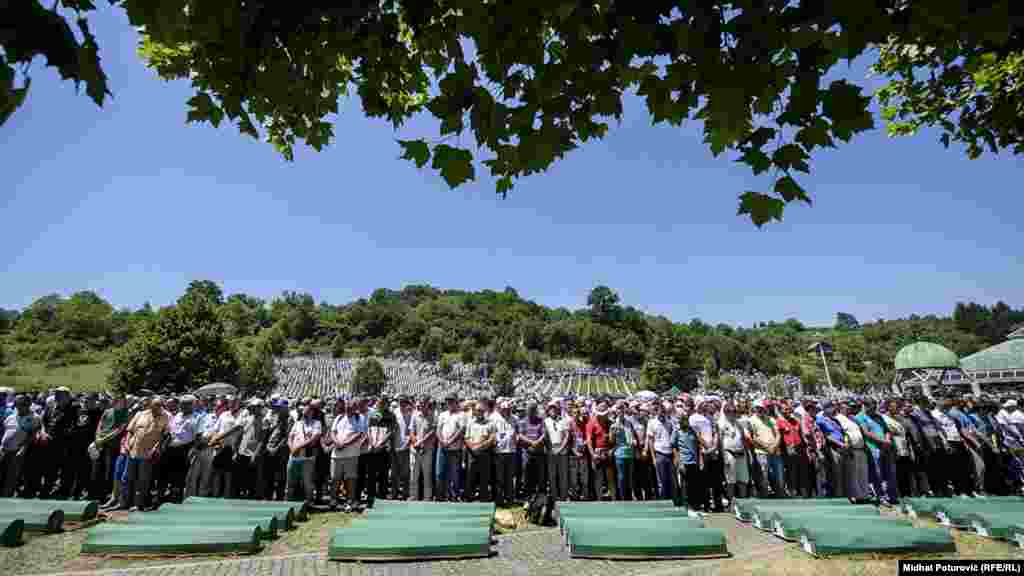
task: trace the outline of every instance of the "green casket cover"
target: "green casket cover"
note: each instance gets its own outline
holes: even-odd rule
[[[851,500],[844,498],[781,499],[759,499],[749,498],[747,499],[736,499],[734,503],[734,512],[737,518],[746,522],[751,520],[754,509],[757,505],[771,504],[781,506],[801,507],[810,506],[833,506],[852,505]]]
[[[273,517],[277,519],[277,529],[288,531],[294,527],[295,515],[294,508],[283,506],[275,508],[271,507],[216,504],[177,504],[169,503],[160,505],[157,513],[170,514],[186,514],[203,513],[211,515],[219,514],[225,516],[237,515],[247,517]]]
[[[40,512],[28,511],[22,512],[0,511],[0,525],[8,524],[11,520],[20,519],[23,521],[23,530],[35,532],[58,532],[62,530],[64,521],[64,514],[62,510],[53,510],[49,512]]]
[[[969,515],[973,513],[986,512],[998,512],[1002,513],[1017,512],[1024,512],[1024,500],[1002,500],[974,498],[953,498],[946,502],[934,506],[934,516],[945,526],[950,526],[960,528],[967,528],[971,526]]]
[[[803,506],[781,506],[773,504],[761,504],[753,507],[750,517],[750,521],[755,527],[767,531],[772,531],[774,528],[772,521],[773,515],[778,512],[795,511],[813,511],[819,514],[841,514],[853,509],[866,510],[875,510],[877,513],[877,508],[872,505],[855,505],[851,504],[841,505],[825,505],[813,507]]]
[[[235,527],[244,528],[259,527],[261,534],[261,538],[268,539],[276,538],[278,529],[278,520],[274,517],[266,514],[258,516],[240,515],[189,513],[161,513],[132,513],[128,517],[111,522],[110,526],[122,523],[150,527],[173,526],[224,527]]]
[[[440,530],[436,527],[414,525],[404,530],[397,530],[385,525],[375,529],[372,520],[363,525],[335,530],[330,542],[328,556],[332,560],[369,561],[477,558],[490,556],[491,534],[487,527],[463,527]]]
[[[94,501],[73,501],[45,500],[10,498],[1,498],[0,503],[0,514],[8,514],[12,512],[30,512],[38,514],[48,514],[56,510],[63,511],[63,522],[83,522],[95,519],[98,513],[98,503]]]
[[[81,549],[82,554],[186,554],[209,553],[253,553],[260,549],[261,530],[256,527],[211,526],[207,527],[189,526],[150,526],[130,524],[108,524],[90,528]]]
[[[847,526],[853,529],[860,529],[867,526],[890,523],[906,526],[914,526],[909,518],[882,516],[880,514],[856,513],[849,515],[830,514],[824,515],[804,515],[796,514],[774,513],[771,524],[773,533],[780,538],[793,541],[798,541],[803,531],[820,526]]]
[[[571,557],[578,558],[636,559],[704,558],[728,556],[725,533],[719,529],[705,528],[682,529],[669,531],[656,528],[638,528],[626,530],[573,530],[568,539]]]
[[[890,522],[866,522],[862,524],[843,524],[813,525],[802,530],[800,536],[802,548],[810,554],[823,556],[864,553],[902,553],[906,552],[925,553],[954,552],[957,548],[948,528],[922,528]]]
[[[969,526],[978,534],[984,537],[1008,540],[1012,539],[1011,535],[1013,526],[1024,523],[1024,511],[1011,510],[1005,511],[986,510],[967,513],[965,518]]]
[[[24,529],[24,522],[19,518],[14,519],[9,519],[0,521],[0,546],[7,547],[12,547],[20,545],[22,541],[22,537]]]
[[[292,509],[293,521],[305,522],[308,518],[308,506],[306,502],[292,501],[269,501],[245,499],[232,499],[189,496],[183,502],[183,504],[220,505],[241,506],[253,508],[259,508],[282,509],[288,508]]]

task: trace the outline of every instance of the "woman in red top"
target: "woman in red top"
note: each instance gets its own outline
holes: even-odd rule
[[[800,420],[793,412],[792,406],[789,402],[781,401],[781,414],[776,420],[776,425],[782,440],[785,483],[788,488],[788,495],[792,497],[801,496],[807,498],[810,484],[808,464],[801,432]]]
[[[614,459],[612,458],[609,431],[610,423],[607,404],[600,402],[586,427],[586,443],[592,458],[592,465],[594,476],[594,485],[597,499],[603,499],[606,491],[610,499],[615,493],[615,482]]]

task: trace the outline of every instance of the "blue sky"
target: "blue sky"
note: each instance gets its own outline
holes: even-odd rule
[[[395,134],[387,123],[364,119],[357,98],[342,103],[334,144],[324,152],[297,151],[295,163],[284,162],[270,145],[243,137],[231,126],[184,125],[188,83],[165,83],[148,71],[134,53],[136,36],[124,16],[103,5],[94,23],[114,97],[102,110],[36,62],[29,101],[0,131],[6,178],[0,193],[4,217],[0,232],[0,307],[23,307],[46,293],[92,289],[119,307],[172,303],[191,279],[215,279],[228,293],[243,292],[270,299],[284,290],[300,290],[336,304],[367,296],[377,287],[397,288],[412,283],[466,289],[515,287],[522,296],[550,306],[582,307],[590,287],[605,283],[619,292],[624,303],[680,321],[742,324],[795,317],[810,325],[831,325],[837,311],[850,311],[862,321],[928,313],[949,314],[958,300],[1023,305],[1024,195],[1019,192],[1024,162],[1009,155],[967,161],[961,149],[944,150],[933,132],[892,141],[880,129],[812,159],[813,174],[800,180],[814,197],[814,207],[789,206],[784,222],[758,229],[735,213],[740,191],[768,189],[770,182],[724,156],[712,159],[696,121],[682,128],[652,127],[640,99],[630,97],[623,122],[604,141],[587,144],[545,174],[520,180],[507,200],[500,200],[481,168],[475,183],[450,191],[437,174],[400,159],[395,138],[436,134],[436,126],[426,117]],[[863,80],[863,65],[851,71]]]

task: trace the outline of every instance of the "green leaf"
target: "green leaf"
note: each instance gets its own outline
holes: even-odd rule
[[[804,127],[796,132],[794,139],[799,143],[808,151],[816,147],[835,147],[834,141],[829,133],[829,125],[823,118],[815,118],[810,125]]]
[[[432,168],[440,170],[442,176],[451,188],[455,188],[467,181],[475,179],[475,169],[472,162],[473,157],[471,152],[465,149],[452,147],[445,144],[441,144],[434,147]]]
[[[506,197],[509,191],[511,191],[513,184],[511,177],[506,175],[496,181],[496,190],[497,194],[503,196],[501,197]]]
[[[427,164],[431,156],[429,147],[425,141],[421,139],[419,140],[397,140],[397,142],[403,149],[403,153],[400,159],[411,160],[415,162],[417,168],[421,168]]]
[[[805,160],[809,158],[807,153],[798,145],[790,143],[782,146],[775,150],[772,156],[772,162],[784,171],[797,170],[805,173],[809,173],[809,167]]]
[[[799,200],[811,205],[811,200],[804,190],[794,179],[787,175],[779,178],[775,183],[774,188],[774,192],[782,197],[785,202],[790,202],[795,200]]]
[[[215,127],[218,126],[223,117],[223,112],[216,104],[207,92],[200,92],[188,100],[187,103],[190,108],[187,114],[187,123],[207,121],[211,122]]]
[[[747,214],[755,225],[759,228],[772,219],[781,221],[784,208],[785,202],[779,199],[766,194],[751,191],[747,191],[739,197],[740,201],[739,207],[737,215],[742,215]]]
[[[873,118],[868,108],[870,103],[870,97],[861,95],[862,89],[843,80],[832,81],[828,90],[822,93],[822,110],[824,115],[832,119],[832,131],[834,135],[844,141],[849,141],[853,134],[873,128],[874,124]]]
[[[772,162],[768,155],[761,150],[756,148],[749,148],[744,150],[744,154],[736,161],[742,163],[749,165],[753,171],[755,176],[771,168]]]

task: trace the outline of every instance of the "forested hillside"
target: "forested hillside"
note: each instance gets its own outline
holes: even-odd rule
[[[821,361],[809,349],[817,340],[831,343],[835,351],[829,361],[833,384],[859,390],[891,381],[893,356],[902,345],[918,340],[937,341],[963,356],[1002,340],[1013,327],[1024,322],[1024,311],[999,302],[990,308],[976,303],[956,303],[950,317],[913,317],[860,324],[852,315],[837,311],[835,326],[809,329],[796,320],[757,322],[748,327],[707,324],[697,318],[685,323],[643,313],[605,286],[595,287],[578,309],[550,308],[523,298],[512,288],[471,292],[413,285],[399,290],[377,289],[370,297],[345,304],[316,303],[310,294],[287,292],[269,302],[242,293],[225,296],[216,282],[193,281],[178,301],[157,311],[148,305],[136,310],[118,309],[92,292],[44,296],[22,311],[0,310],[0,385],[39,389],[62,384],[98,388],[109,386],[184,390],[216,379],[255,389],[266,389],[273,385],[273,357],[288,354],[378,355],[413,354],[426,361],[477,363],[540,371],[553,359],[577,359],[595,365],[642,368],[646,384],[654,388],[693,386],[697,374],[708,374],[710,386],[731,387],[736,371],[797,376],[812,387],[822,381]]]

